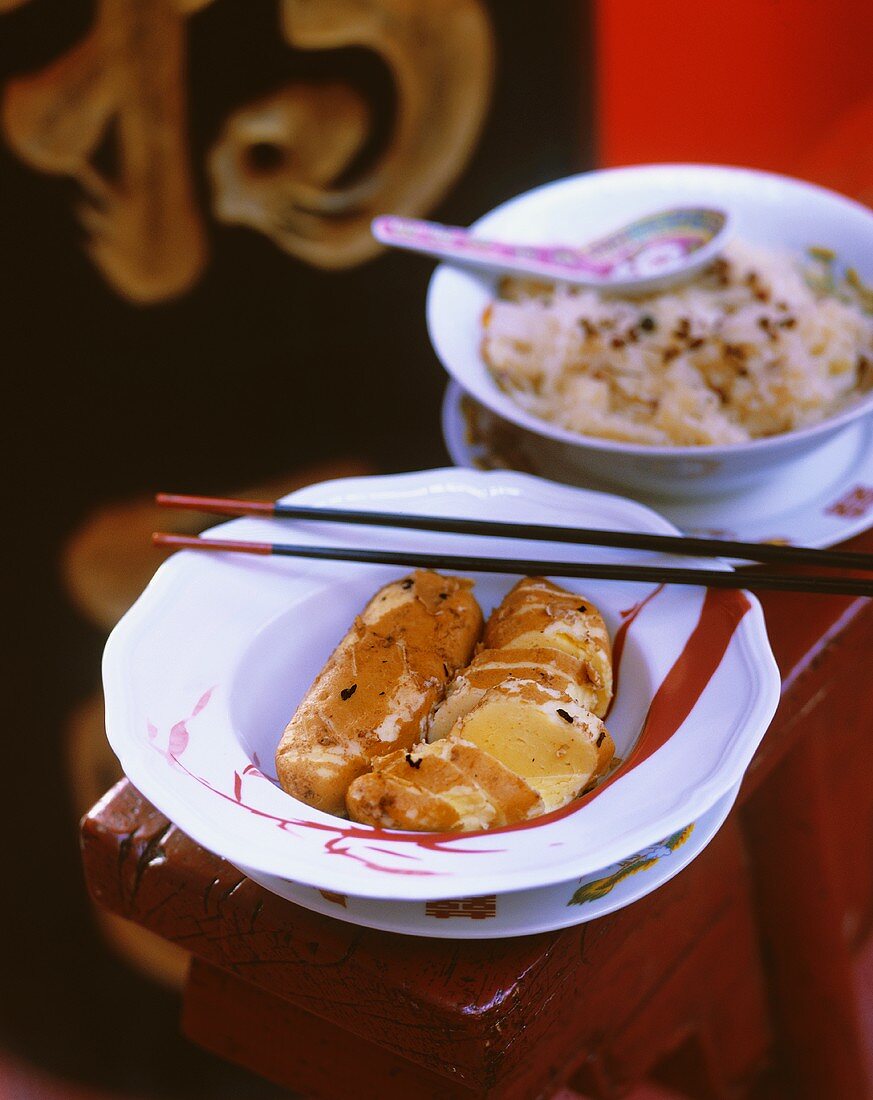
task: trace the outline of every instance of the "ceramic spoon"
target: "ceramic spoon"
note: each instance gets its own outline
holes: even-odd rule
[[[373,236],[386,245],[426,254],[450,263],[501,273],[525,275],[573,283],[595,288],[629,292],[649,291],[687,277],[707,264],[723,249],[729,217],[722,211],[700,207],[684,207],[656,212],[635,220],[601,238],[581,246],[513,244],[483,239],[463,228],[390,215],[376,218],[372,223]]]

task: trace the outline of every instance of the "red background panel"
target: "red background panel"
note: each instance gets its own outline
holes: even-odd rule
[[[802,175],[869,201],[873,198],[873,4],[868,0],[705,0],[595,0],[595,36],[598,161],[604,166],[653,161],[697,161],[739,164]]]

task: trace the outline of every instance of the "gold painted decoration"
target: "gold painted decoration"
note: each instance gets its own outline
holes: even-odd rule
[[[387,64],[395,83],[396,115],[386,150],[364,177],[345,186],[334,185],[371,138],[376,120],[360,93],[345,83],[294,82],[230,114],[209,157],[215,216],[223,222],[246,225],[268,236],[283,250],[321,268],[348,268],[375,254],[379,247],[369,233],[369,222],[376,213],[423,214],[439,200],[466,164],[484,118],[492,79],[493,51],[490,27],[480,0],[279,0],[280,29],[290,47],[309,51],[359,47],[375,51]],[[12,80],[4,90],[2,117],[6,139],[22,160],[39,170],[76,179],[84,197],[78,214],[88,233],[87,250],[107,281],[124,297],[142,304],[179,296],[194,284],[207,262],[207,242],[192,178],[186,87],[188,17],[215,0],[98,0],[93,28],[83,41],[42,71]],[[10,11],[28,0],[0,0],[0,11]],[[112,168],[99,168],[107,149]]]
[[[396,118],[388,149],[367,176],[345,188],[333,188],[312,155],[277,158],[272,170],[259,169],[250,156],[258,136],[276,117],[276,100],[292,93],[292,89],[234,116],[212,154],[211,163],[218,218],[258,228],[288,252],[322,268],[346,268],[371,257],[381,249],[369,233],[369,222],[378,213],[416,214],[430,209],[447,191],[471,153],[484,118],[493,74],[493,47],[489,23],[478,0],[283,0],[281,7],[284,35],[290,45],[304,50],[326,50],[354,46],[368,48],[381,56],[392,73],[397,97]],[[366,136],[356,131],[360,121],[350,99],[345,99],[334,120],[342,134],[324,135],[334,155],[345,145],[346,167]],[[309,88],[310,119],[284,117],[305,128],[312,125],[320,110],[317,89]],[[294,139],[287,133],[277,143],[283,151]]]
[[[689,839],[695,827],[692,823],[661,841],[649,846],[642,851],[613,865],[601,876],[582,882],[568,901],[567,905],[579,905],[599,900],[606,896],[625,879],[655,866],[660,860],[669,856]]]
[[[214,211],[219,220],[260,230],[286,251],[317,266],[342,267],[354,262],[347,250],[331,248],[330,228],[335,222],[361,212],[354,192],[332,191],[330,185],[352,161],[366,141],[371,122],[368,106],[356,90],[342,83],[317,86],[291,85],[231,115],[209,159],[214,189]]]
[[[93,30],[83,42],[43,71],[10,82],[3,102],[3,123],[8,142],[23,160],[42,171],[71,176],[80,184],[84,198],[78,214],[88,233],[88,252],[109,282],[124,296],[136,302],[153,302],[180,294],[192,285],[206,261],[206,244],[190,176],[184,83],[186,59],[185,18],[195,4],[165,0],[101,0]],[[117,167],[111,177],[94,167],[93,156],[105,141],[113,145]]]

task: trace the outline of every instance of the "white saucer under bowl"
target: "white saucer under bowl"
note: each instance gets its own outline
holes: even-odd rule
[[[413,902],[387,901],[324,891],[243,867],[239,869],[266,889],[301,906],[330,917],[366,927],[424,937],[447,939],[496,939],[552,931],[596,919],[635,902],[666,883],[692,862],[712,839],[731,810],[740,786],[736,786],[695,822],[652,845],[597,872],[554,886],[495,895]]]
[[[801,545],[820,549],[837,544],[873,526],[873,419],[852,423],[826,445],[773,476],[766,484],[736,493],[692,500],[634,494],[636,499],[658,511],[686,533],[710,537]],[[450,457],[458,466],[481,469],[516,469],[566,484],[604,491],[605,487],[589,476],[581,482],[579,469],[546,458],[538,444],[538,437],[497,416],[464,392],[456,382],[448,383],[442,410],[443,435]]]

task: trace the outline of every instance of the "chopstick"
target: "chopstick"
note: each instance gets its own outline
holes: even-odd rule
[[[873,580],[811,575],[724,571],[620,564],[610,565],[511,558],[500,558],[333,546],[313,546],[266,542],[215,539],[156,532],[152,539],[156,546],[352,562],[400,565],[421,568],[459,571],[554,576],[701,586],[736,589],[761,589],[798,591],[834,595],[873,596]]]
[[[415,515],[283,503],[160,493],[155,501],[162,506],[228,516],[253,515],[422,530],[437,532],[513,538],[638,550],[661,551],[684,556],[737,558],[753,562],[873,570],[873,554],[708,538],[606,530],[474,519]]]

